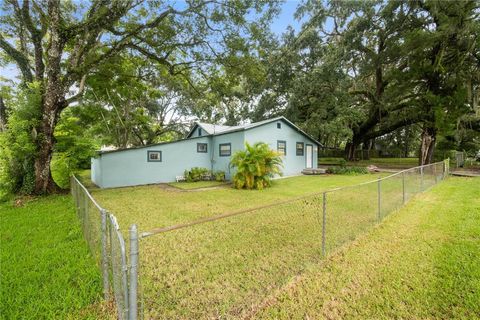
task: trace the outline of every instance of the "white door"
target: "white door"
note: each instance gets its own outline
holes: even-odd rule
[[[306,147],[306,168],[313,168],[313,146],[307,144]]]

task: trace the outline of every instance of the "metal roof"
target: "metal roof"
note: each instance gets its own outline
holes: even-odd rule
[[[121,151],[126,150],[136,149],[143,148],[182,141],[189,139],[206,137],[211,136],[221,135],[238,131],[248,130],[253,128],[267,124],[273,122],[281,120],[293,128],[307,137],[319,146],[322,146],[319,142],[299,128],[289,120],[282,116],[253,123],[252,123],[235,126],[229,126],[212,124],[199,122],[195,122],[195,124],[190,131],[186,137],[186,138],[173,141],[165,142],[143,146],[128,148],[99,152],[101,154]],[[198,137],[191,137],[192,134],[197,127],[201,127],[208,134]]]

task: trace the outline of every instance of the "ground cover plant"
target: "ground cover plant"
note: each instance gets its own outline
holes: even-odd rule
[[[327,173],[336,174],[364,174],[368,173],[368,169],[365,167],[361,167],[353,166],[349,167],[343,166],[336,167],[332,166],[327,169]]]
[[[0,204],[0,240],[1,244],[0,257],[1,272],[0,301],[1,319],[95,319],[108,318],[102,299],[102,289],[100,273],[89,251],[80,229],[80,224],[75,214],[73,203],[70,195],[59,195],[42,198],[31,199],[18,208],[11,203]]]

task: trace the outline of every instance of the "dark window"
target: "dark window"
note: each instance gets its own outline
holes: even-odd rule
[[[299,156],[303,156],[304,154],[304,143],[302,142],[296,142],[296,155]]]
[[[281,124],[279,121],[277,124],[277,128],[280,129],[281,129]]]
[[[202,130],[200,127],[198,130],[198,136],[202,136]]]
[[[277,150],[280,155],[286,155],[286,141],[284,141],[278,140],[277,143]]]
[[[147,154],[147,161],[150,162],[161,162],[162,160],[162,152],[160,151],[148,151]]]
[[[202,153],[207,153],[208,147],[207,148],[207,143],[197,143],[197,152]]]
[[[219,145],[219,156],[230,156],[231,154],[231,143],[224,143]]]

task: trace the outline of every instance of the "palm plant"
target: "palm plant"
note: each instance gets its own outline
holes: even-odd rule
[[[252,145],[245,143],[245,150],[236,151],[230,162],[230,166],[237,169],[233,179],[235,188],[240,189],[244,188],[249,189],[262,189],[271,185],[271,179],[276,175],[282,175],[281,168],[283,164],[280,155],[275,151],[270,149],[266,143],[258,142]]]

